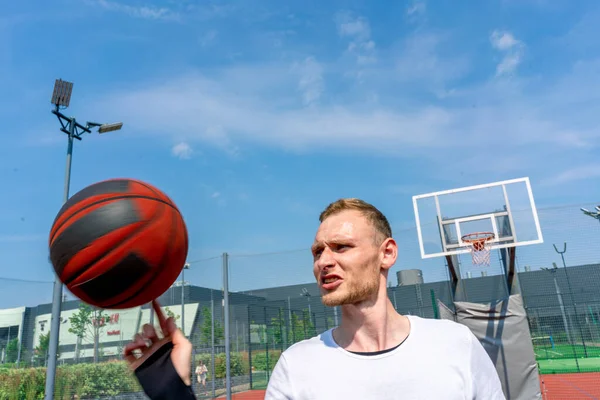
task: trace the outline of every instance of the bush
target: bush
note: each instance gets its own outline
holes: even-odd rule
[[[247,355],[232,352],[230,355],[230,365],[231,375],[236,376],[247,375],[249,371],[247,359]],[[215,354],[215,375],[217,379],[225,378],[226,366],[226,358],[225,353]],[[196,361],[194,368],[201,359],[209,370],[207,374],[207,379],[212,379],[211,368],[211,354],[208,353],[204,353],[196,356]],[[194,375],[195,371],[192,371],[192,375]]]
[[[268,353],[265,351],[252,352],[252,366],[255,370],[260,371],[267,371],[267,369],[271,371],[273,370],[281,354],[281,350],[269,350]],[[268,355],[268,368],[267,367],[267,353]]]
[[[135,377],[130,371],[125,362],[108,362],[95,364],[79,364],[58,366],[56,375],[54,399],[70,400],[75,393],[80,399],[88,399],[106,396],[113,396],[120,393],[141,391],[141,389]],[[29,400],[44,398],[46,368],[27,368],[25,369],[0,369],[0,400],[24,399]]]

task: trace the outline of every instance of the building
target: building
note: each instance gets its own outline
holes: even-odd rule
[[[552,270],[527,270],[518,274],[533,337],[567,333],[600,343],[600,263]],[[271,327],[271,336],[278,328],[284,340],[273,344],[283,348],[297,340],[289,334],[291,325],[303,327],[306,336],[331,328],[338,323],[341,315],[337,309],[323,306],[317,285],[313,283],[295,285],[232,293],[229,297],[231,343],[234,351],[247,348],[248,344],[269,343],[267,331],[259,328]],[[1,362],[21,361],[38,365],[45,364],[44,354],[37,354],[35,349],[40,347],[40,339],[50,331],[51,304],[42,304],[35,307],[23,307],[0,310],[0,336]],[[195,286],[184,286],[184,332],[201,349],[212,345],[212,338],[207,338],[207,319],[213,314],[218,331],[223,325],[223,291]],[[124,310],[109,310],[98,324],[97,356],[99,360],[121,358],[123,346],[151,319],[148,305]],[[388,287],[389,298],[399,312],[429,318],[435,316],[435,304],[438,299],[452,308],[450,285],[448,281],[418,283]],[[72,326],[68,319],[78,312],[80,301],[65,301],[62,307],[59,351],[61,363],[93,361],[95,348],[92,325],[88,327],[88,334],[82,341],[68,329]],[[506,286],[502,276],[483,276],[463,279],[466,302],[488,302],[506,297]],[[173,286],[158,299],[165,311],[174,315],[181,327],[182,304],[182,286]],[[215,346],[223,346],[222,336],[215,338]],[[17,343],[24,343],[22,347],[11,345]]]

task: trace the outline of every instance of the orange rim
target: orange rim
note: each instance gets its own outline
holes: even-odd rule
[[[494,239],[495,235],[493,232],[476,232],[470,233],[465,235],[461,238],[463,242],[473,245],[474,250],[479,251],[483,250],[485,247],[485,243]]]

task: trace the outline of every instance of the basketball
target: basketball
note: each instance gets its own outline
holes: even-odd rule
[[[90,305],[107,309],[119,309],[135,307],[149,302],[159,297],[175,282],[185,264],[188,250],[188,237],[186,225],[180,211],[167,195],[148,183],[130,179],[113,179],[92,184],[72,196],[62,207],[55,218],[49,236],[50,259],[57,275],[71,293]]]

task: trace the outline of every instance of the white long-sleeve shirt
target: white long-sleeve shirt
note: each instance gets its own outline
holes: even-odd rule
[[[498,374],[490,358],[478,340],[467,327],[451,321],[419,318],[415,316],[408,316],[410,323],[410,334],[402,344],[390,351],[377,354],[361,355],[350,352],[337,345],[333,339],[331,329],[313,338],[296,343],[283,353],[278,361],[270,378],[265,400],[339,400],[366,399],[389,400],[393,399],[446,400],[505,400]]]

